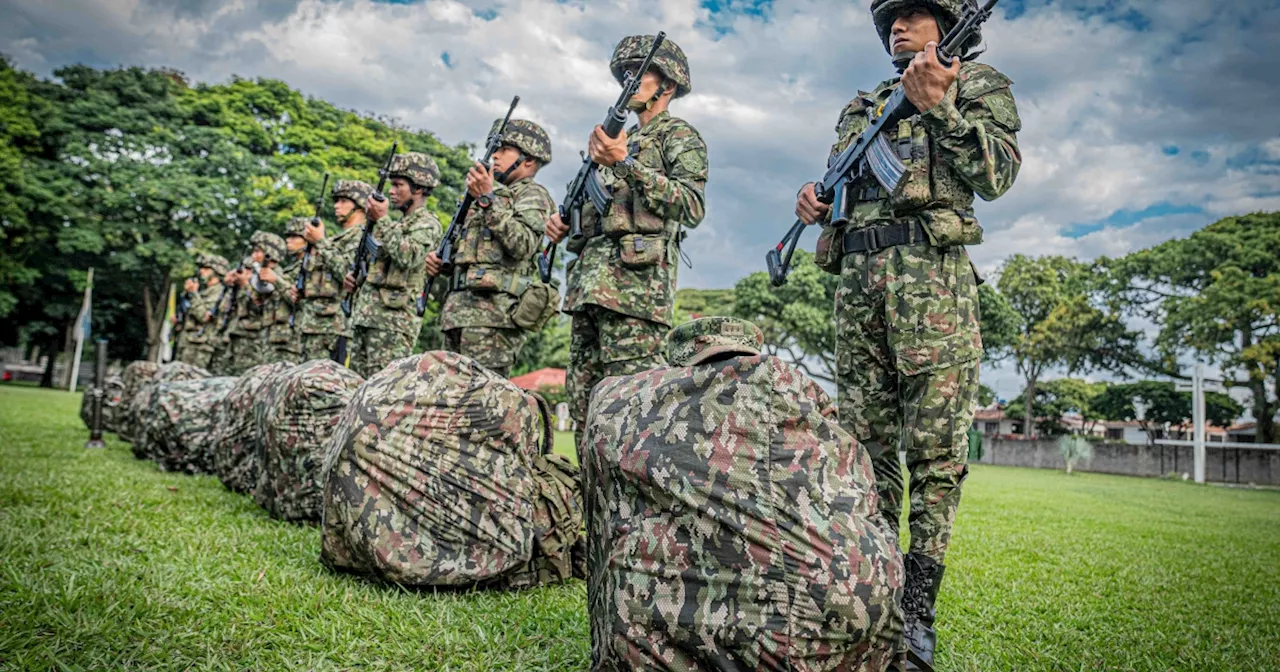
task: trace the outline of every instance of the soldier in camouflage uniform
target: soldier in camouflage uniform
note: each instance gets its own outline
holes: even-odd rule
[[[467,190],[474,199],[456,243],[453,276],[446,279],[448,290],[441,314],[441,327],[445,336],[447,349],[467,356],[506,377],[527,336],[529,324],[516,314],[522,303],[552,300],[550,291],[526,297],[532,286],[537,293],[539,284],[532,259],[547,219],[556,211],[548,190],[533,180],[541,167],[551,162],[550,139],[542,128],[532,122],[512,119],[504,129],[499,150],[494,153],[492,170],[478,161],[466,177]],[[440,260],[434,251],[427,256],[426,272],[433,277],[440,272]],[[498,119],[490,132],[497,131]]]
[[[184,280],[182,293],[176,297],[174,314],[170,316],[170,340],[172,348],[168,361],[182,361],[182,354],[189,347],[187,338],[191,332],[186,329],[186,315],[182,313],[182,303],[187,301],[188,309],[194,304],[199,288],[199,282],[197,276],[192,276]]]
[[[822,231],[815,260],[821,267],[842,277],[836,297],[838,388],[842,423],[872,451],[884,518],[896,526],[902,507],[904,484],[897,451],[905,449],[910,477],[910,549],[903,602],[910,669],[930,667],[935,646],[934,605],[967,463],[966,431],[973,420],[981,347],[977,301],[977,278],[964,246],[980,243],[983,235],[972,208],[975,193],[988,201],[1003,195],[1013,183],[1021,161],[1015,137],[1020,123],[1008,78],[986,65],[957,57],[950,68],[940,65],[935,46],[973,0],[872,0],[873,22],[902,76],[882,83],[870,93],[861,92],[841,112],[833,154],[845,148],[868,124],[898,85],[920,112],[887,132],[908,169],[904,181],[893,193],[886,193],[869,173],[854,179],[841,209],[848,222]],[[806,222],[827,221],[831,209],[817,201],[812,184],[802,187],[795,213]],[[963,48],[972,50],[981,40],[977,35]]]
[[[212,364],[216,327],[210,314],[222,291],[221,279],[228,271],[226,259],[218,255],[202,254],[197,258],[199,282],[204,284],[192,300],[183,328],[183,339],[180,354],[180,361],[208,370]]]
[[[249,255],[242,258],[238,265],[239,270],[230,267],[222,279],[223,289],[215,303],[215,308],[210,314],[212,318],[210,324],[215,333],[212,337],[215,347],[210,369],[215,376],[232,376],[241,373],[235,370],[235,347],[243,342],[243,337],[239,332],[239,320],[237,315],[241,297],[247,292],[242,286],[242,281],[246,283],[251,275],[253,265],[260,262],[265,257],[252,241]],[[255,237],[262,232],[255,232]]]
[[[264,301],[265,330],[270,351],[270,361],[278,361],[293,364],[301,363],[302,352],[301,335],[296,325],[296,296],[295,282],[301,267],[302,259],[307,243],[304,236],[308,219],[304,217],[293,217],[288,223],[284,237],[285,250],[284,259],[275,270],[280,279],[275,282],[275,291],[269,294]]]
[[[639,124],[611,140],[598,125],[588,141],[591,156],[600,166],[599,175],[615,196],[609,212],[597,213],[589,202],[582,211],[583,242],[567,248],[578,255],[567,270],[568,289],[563,311],[573,315],[567,387],[572,418],[583,427],[592,389],[604,377],[629,374],[663,365],[662,343],[672,323],[679,248],[686,227],[695,228],[704,218],[708,166],[706,146],[696,128],[666,111],[670,102],[692,90],[687,58],[675,42],[666,39],[628,106],[637,114]],[[627,69],[637,67],[652,46],[652,36],[628,36],[616,45],[609,67],[620,84]],[[569,228],[556,214],[550,218],[544,233],[555,243],[565,238]]]
[[[416,312],[416,301],[425,280],[425,262],[427,254],[438,246],[443,233],[439,221],[425,204],[425,200],[440,182],[440,172],[433,159],[420,151],[396,155],[390,164],[390,201],[404,214],[400,220],[394,220],[387,216],[388,203],[371,198],[367,200],[366,215],[375,223],[374,236],[381,246],[376,260],[356,294],[351,317],[352,333],[349,345],[350,367],[364,377],[370,377],[394,360],[411,354],[421,326],[421,321]],[[343,280],[346,291],[357,289],[355,279],[349,272]]]
[[[350,338],[351,334],[347,318],[341,312],[342,279],[348,274],[366,219],[365,208],[374,188],[365,182],[353,180],[338,180],[331,191],[336,222],[343,228],[335,237],[326,237],[324,226],[307,224],[303,237],[314,246],[296,322],[302,334],[302,361],[309,361],[334,356],[339,337]]]
[[[277,262],[284,258],[285,248],[283,239],[278,235],[263,231],[256,231],[250,239],[253,246],[251,257],[258,269],[248,266],[238,273],[232,272],[239,289],[236,293],[234,307],[235,312],[230,329],[231,353],[230,375],[238,375],[255,366],[272,361],[273,354],[267,339],[266,329],[271,325],[266,310],[266,299],[278,289],[283,292],[287,286],[287,281],[278,275]]]

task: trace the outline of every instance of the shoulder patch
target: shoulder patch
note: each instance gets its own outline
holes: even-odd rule
[[[1012,85],[1013,81],[989,65],[975,62],[963,63],[958,79],[959,83],[959,96],[964,99],[973,100],[985,95],[1003,88],[1008,88]]]
[[[835,130],[838,135],[842,135],[848,123],[849,119],[871,105],[873,101],[871,100],[870,95],[866,92],[859,90],[856,97],[844,106],[838,118]]]

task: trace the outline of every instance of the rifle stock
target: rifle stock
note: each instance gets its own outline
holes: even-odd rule
[[[375,222],[367,217],[350,269],[357,286],[361,284],[367,276],[369,268],[374,261],[380,246],[373,235]],[[398,148],[398,141],[394,143],[383,166],[379,171],[379,181],[371,197],[380,202],[386,199],[382,193],[389,175],[390,167]],[[347,292],[341,302],[340,307],[345,316],[351,317],[354,288]]]

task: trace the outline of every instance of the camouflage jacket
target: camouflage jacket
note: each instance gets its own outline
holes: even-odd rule
[[[507,186],[495,184],[493,204],[487,209],[472,205],[455,248],[455,277],[447,279],[451,288],[441,313],[441,329],[446,330],[471,327],[516,328],[511,315],[522,291],[528,286],[536,270],[531,260],[538,247],[546,221],[555,211],[555,204],[544,187],[529,178]]]
[[[387,217],[375,224],[374,235],[381,245],[378,256],[362,286],[357,289],[352,314],[352,325],[416,335],[422,322],[416,313],[416,301],[424,285],[426,255],[438,246],[443,233],[439,221],[425,204],[397,221]]]
[[[362,226],[351,226],[332,237],[327,237],[314,247],[310,263],[305,296],[299,312],[301,317],[300,329],[307,334],[343,334],[350,335],[347,318],[340,309],[343,292],[343,279],[350,270],[361,235]]]
[[[222,291],[221,283],[207,286],[196,294],[187,313],[182,332],[183,336],[183,341],[186,345],[200,349],[211,349],[213,345],[213,336],[215,328],[212,321],[208,321],[208,315],[213,309]]]
[[[672,321],[681,228],[695,228],[705,215],[705,186],[708,176],[707,147],[698,132],[685,121],[662,112],[641,128],[633,127],[627,132],[635,165],[628,177],[620,177],[614,168],[600,168],[600,175],[615,197],[609,212],[603,219],[589,202],[583,209],[583,228],[588,240],[568,267],[568,290],[564,306],[565,312],[577,312],[587,305],[597,305],[622,314],[670,326]]]
[[[269,343],[279,347],[292,343],[301,343],[296,328],[296,319],[291,323],[294,307],[294,303],[290,296],[290,290],[294,288],[296,279],[301,265],[301,256],[295,256],[282,266],[277,266],[274,270],[279,277],[275,284],[276,290],[264,297],[263,305],[265,326]]]
[[[1009,79],[988,65],[967,61],[961,67],[959,76],[942,101],[932,109],[900,122],[897,129],[888,129],[890,145],[898,150],[907,168],[906,177],[893,194],[887,194],[869,172],[850,183],[845,211],[850,215],[849,228],[862,228],[917,216],[937,245],[978,244],[982,239],[982,230],[973,214],[974,193],[989,201],[1005,193],[1015,180],[1021,161],[1016,139],[1020,123]],[[832,158],[861,133],[901,81],[897,78],[882,82],[871,94],[862,92],[842,110],[836,129],[839,137],[831,152]]]

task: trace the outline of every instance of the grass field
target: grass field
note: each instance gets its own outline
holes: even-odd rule
[[[583,669],[590,655],[583,583],[516,593],[439,594],[411,592],[331,574],[318,563],[319,532],[269,520],[249,499],[228,493],[214,478],[166,474],[133,459],[125,445],[112,440],[107,451],[83,451],[86,433],[76,416],[78,397],[62,392],[0,386],[0,669],[354,669],[543,670]],[[1280,492],[1233,490],[1175,482],[976,466],[966,487],[941,600],[940,670],[1275,670],[1280,659]]]

